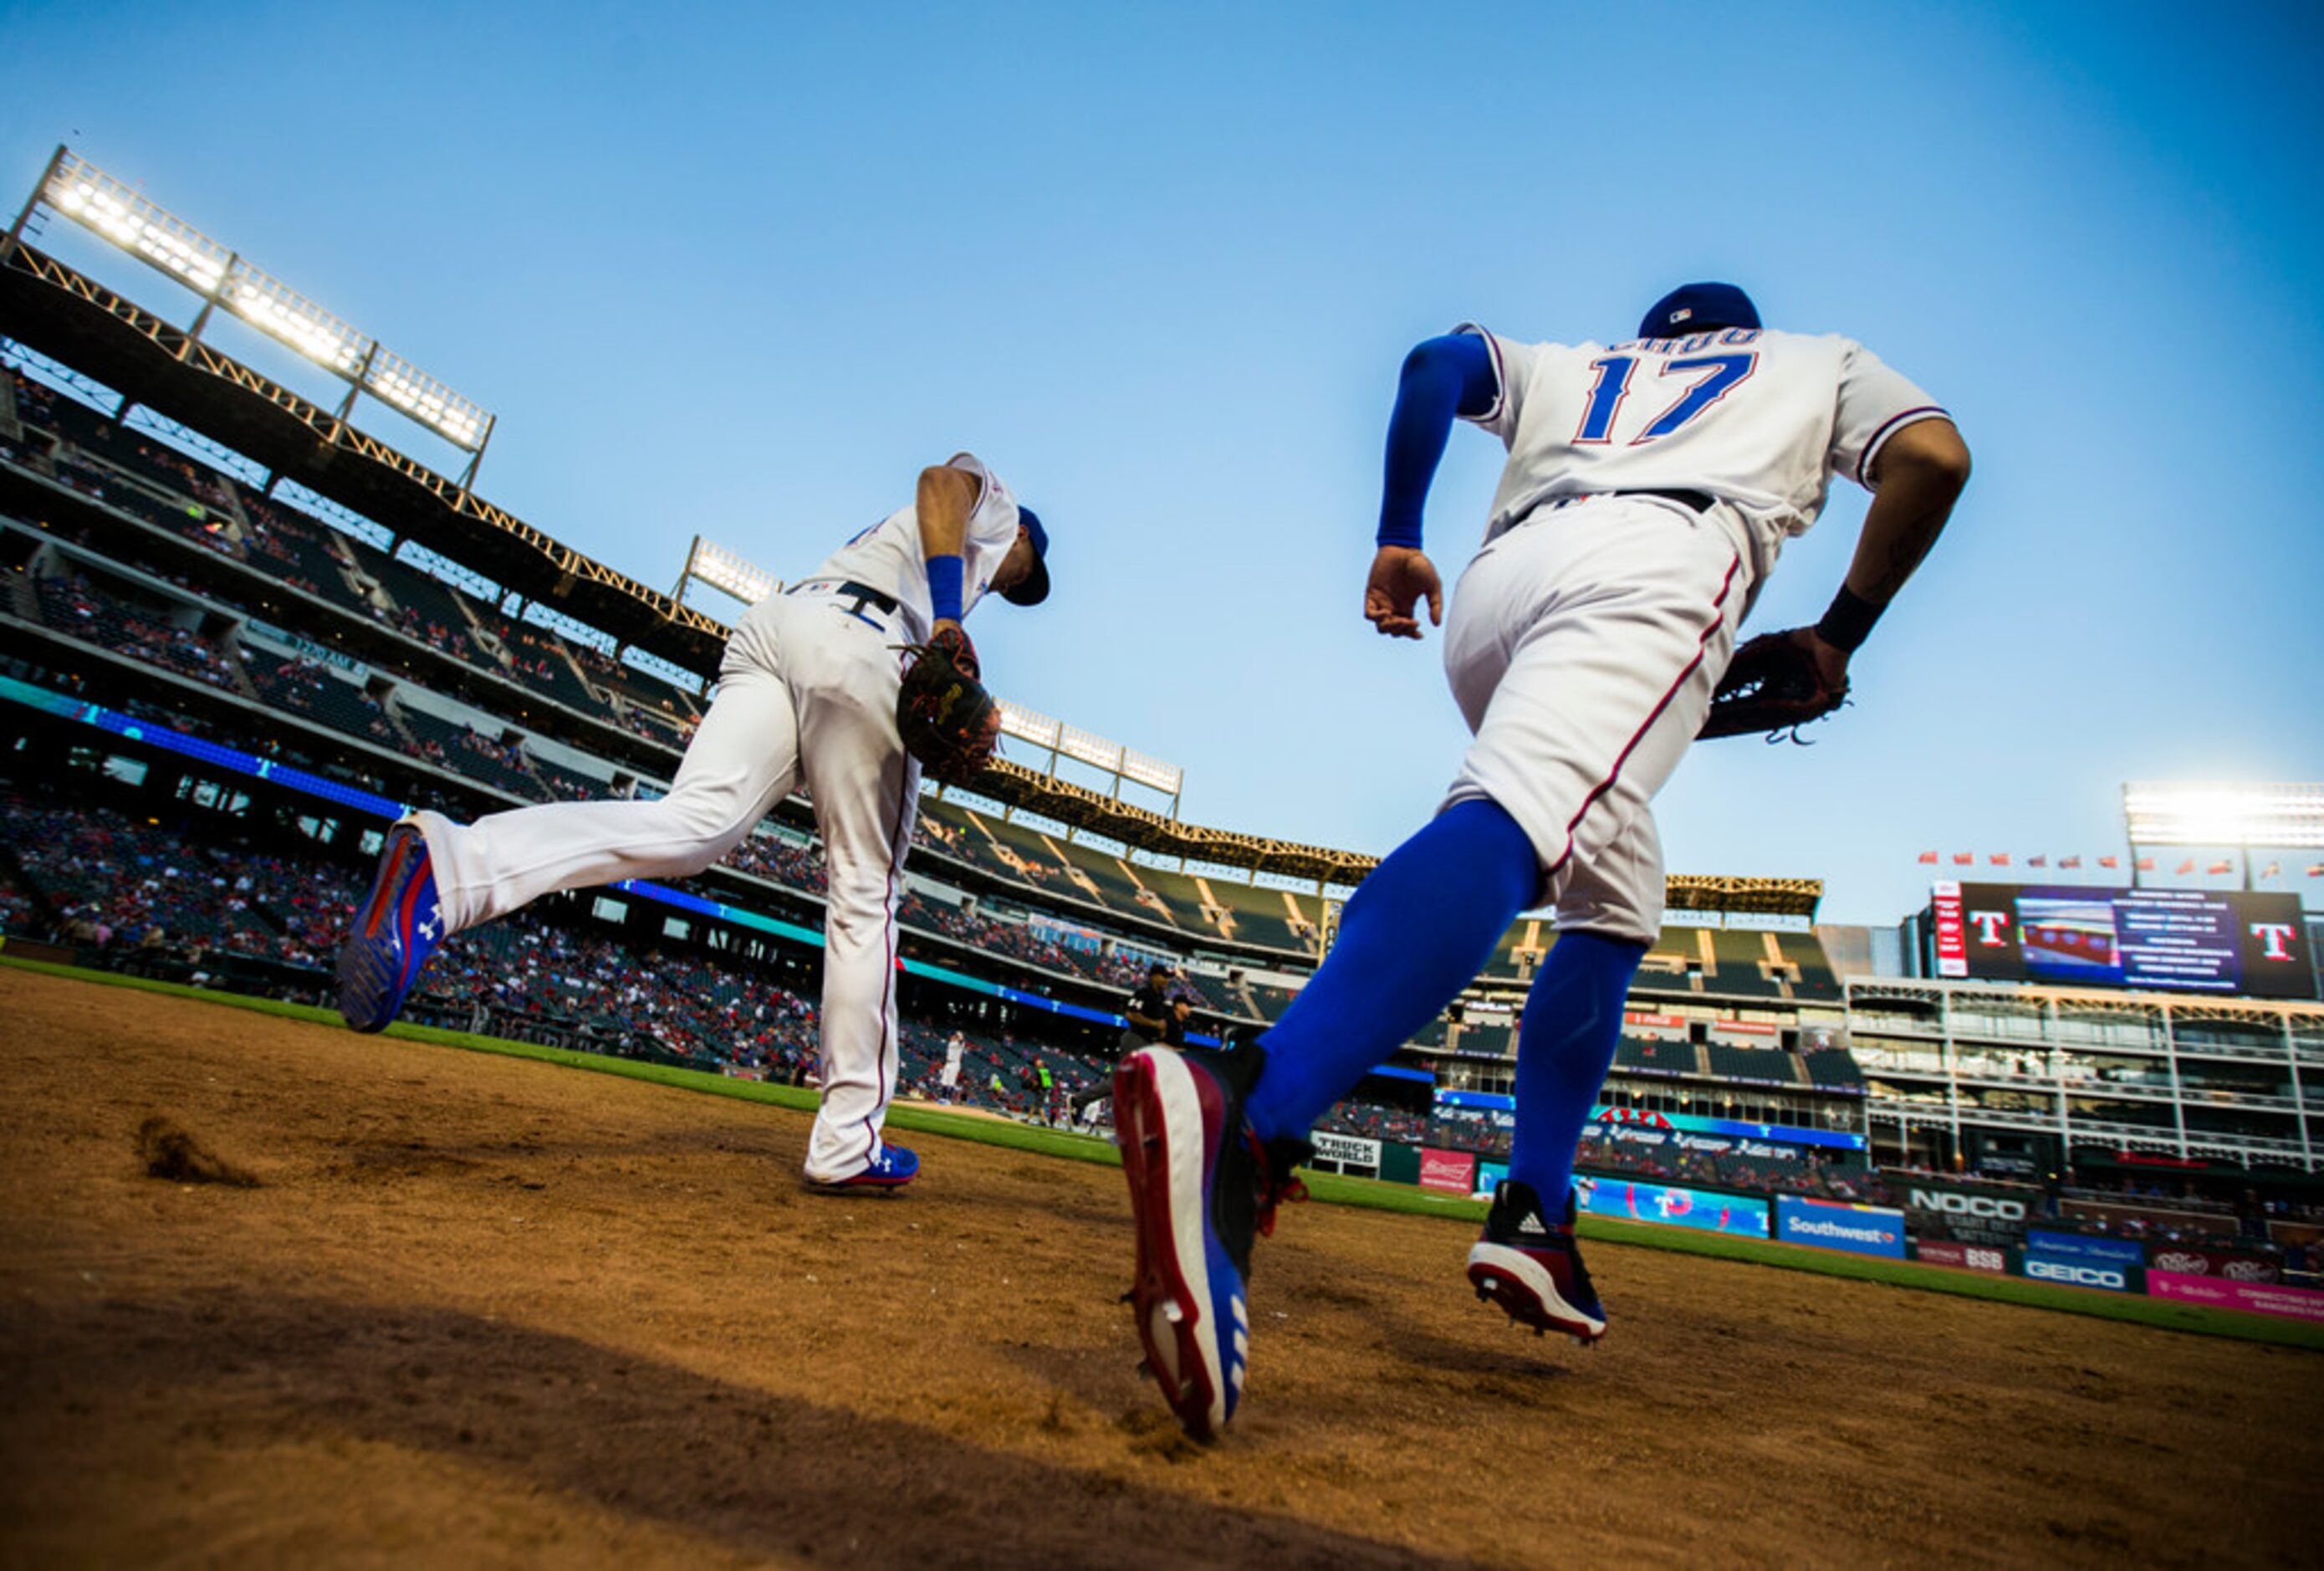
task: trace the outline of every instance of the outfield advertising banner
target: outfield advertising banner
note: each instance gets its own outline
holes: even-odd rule
[[[2156,1269],[2147,1272],[2147,1290],[2151,1297],[2216,1308],[2229,1308],[2324,1325],[2324,1292],[2274,1284],[2237,1281]]]
[[[1376,1171],[1381,1164],[1381,1142],[1373,1139],[1319,1131],[1311,1134],[1317,1158],[1339,1164],[1344,1168],[1360,1168]]]
[[[2022,1274],[2029,1280],[2054,1284],[2134,1293],[2144,1291],[2144,1251],[2135,1242],[2035,1230],[2029,1232],[2022,1258]]]
[[[2042,1197],[2038,1189],[1965,1185],[1932,1178],[1888,1170],[1884,1174],[1892,1190],[1901,1195],[1916,1235],[2006,1248],[2024,1243],[2028,1221],[2035,1215]]]
[[[1775,1201],[1775,1236],[1782,1241],[1899,1260],[1905,1256],[1904,1215],[1898,1210],[1783,1194]]]
[[[1770,1234],[1770,1207],[1765,1198],[1600,1177],[1580,1183],[1581,1209],[1591,1215],[1684,1227],[1726,1234],[1767,1238]]]
[[[2009,1251],[2005,1247],[1934,1239],[1917,1239],[1913,1242],[1912,1257],[1923,1263],[1975,1271],[1997,1275],[2008,1274],[2010,1267]]]
[[[2211,1276],[2219,1280],[2260,1284],[2276,1283],[2282,1280],[2281,1265],[2274,1260],[2263,1256],[2174,1244],[2155,1243],[2150,1246],[2148,1262],[2150,1273],[2167,1273],[2188,1276]]]
[[[1933,886],[1932,906],[1938,974],[1941,976],[2311,999],[2316,995],[2300,897],[2288,893],[1944,883]]]
[[[1422,1187],[1469,1197],[1474,1192],[1474,1176],[1477,1159],[1475,1153],[1423,1148],[1420,1152],[1417,1182]]]
[[[1489,1197],[1508,1176],[1508,1167],[1504,1163],[1494,1161],[1480,1161],[1475,1176],[1476,1192],[1479,1196]]]
[[[2144,1266],[2146,1258],[2144,1246],[2136,1241],[2038,1229],[2026,1233],[2026,1248],[2054,1258],[2129,1266]]]

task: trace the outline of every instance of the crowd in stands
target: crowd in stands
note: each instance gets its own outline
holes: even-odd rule
[[[76,576],[38,578],[36,588],[43,620],[53,629],[231,691],[241,690],[229,661],[218,649],[190,628],[154,618],[103,592],[86,578]]]

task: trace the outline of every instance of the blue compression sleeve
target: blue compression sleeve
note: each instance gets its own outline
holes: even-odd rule
[[[927,574],[930,591],[934,620],[959,622],[963,614],[964,562],[960,554],[942,554],[926,559]]]
[[[1625,997],[1646,948],[1639,943],[1577,930],[1559,936],[1529,992],[1519,1037],[1515,1089],[1516,1125],[1508,1177],[1530,1185],[1553,1215],[1561,1207],[1571,1184],[1576,1148],[1618,1047]]]
[[[1311,982],[1261,1039],[1268,1061],[1246,1108],[1253,1128],[1262,1140],[1305,1133],[1326,1110],[1428,1021],[1488,961],[1513,918],[1536,897],[1542,872],[1534,845],[1510,815],[1490,799],[1471,799],[1452,805],[1386,858],[1363,883],[1344,909],[1338,939]]]
[[[1430,339],[1415,347],[1406,358],[1388,433],[1383,492],[1377,544],[1417,549],[1423,544],[1423,505],[1457,414],[1480,415],[1491,408],[1500,391],[1490,351],[1482,337],[1464,332]]]

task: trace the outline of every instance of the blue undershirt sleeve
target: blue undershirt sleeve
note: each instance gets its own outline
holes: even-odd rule
[[[1405,360],[1387,439],[1383,494],[1376,541],[1379,545],[1419,549],[1423,541],[1423,513],[1426,495],[1457,414],[1480,415],[1491,409],[1499,393],[1490,350],[1480,337],[1465,333],[1432,338],[1413,348]]]

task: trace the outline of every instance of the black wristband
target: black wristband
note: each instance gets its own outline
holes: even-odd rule
[[[1873,604],[1856,595],[1843,584],[1815,629],[1817,635],[1842,652],[1853,652],[1864,643],[1886,606]]]

